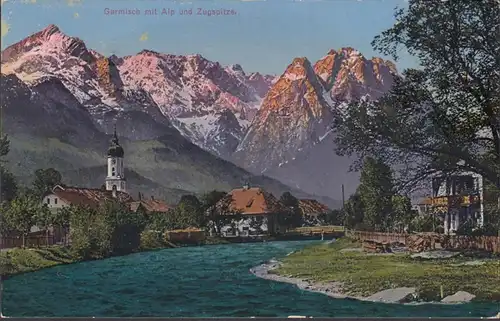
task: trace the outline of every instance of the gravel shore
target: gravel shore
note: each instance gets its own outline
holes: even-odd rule
[[[333,298],[344,299],[350,299],[363,300],[364,298],[345,295],[342,291],[342,284],[338,282],[332,282],[324,284],[319,284],[308,282],[310,281],[291,277],[281,276],[276,274],[268,273],[271,271],[276,269],[280,267],[281,263],[275,260],[271,260],[268,262],[260,265],[250,269],[251,273],[260,278],[280,282],[294,284],[299,288],[303,290],[320,293],[327,295]]]
[[[275,270],[281,266],[281,262],[273,259],[265,263],[250,269],[251,273],[260,278],[280,282],[292,284],[296,285],[300,289],[323,294],[336,299],[349,299],[382,303],[405,303],[416,304],[416,288],[402,287],[384,290],[373,294],[367,297],[363,297],[348,295],[342,291],[342,283],[338,282],[318,283],[314,283],[306,279],[301,279],[290,276],[282,276],[268,272]],[[469,296],[468,298],[459,298],[452,300],[455,303],[466,302],[470,300]],[[428,302],[426,303],[446,304],[447,299],[442,302]]]

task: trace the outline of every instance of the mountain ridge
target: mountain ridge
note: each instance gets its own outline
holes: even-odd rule
[[[391,88],[392,76],[397,72],[394,64],[379,58],[367,59],[355,49],[348,47],[329,51],[326,56],[313,63],[304,57],[295,58],[280,77],[256,72],[247,74],[239,64],[224,66],[198,55],[173,55],[145,49],[134,55],[107,57],[87,47],[81,39],[65,35],[57,26],[50,26],[6,48],[2,53],[2,72],[15,75],[30,88],[43,88],[58,93],[46,98],[62,106],[66,105],[89,112],[91,121],[98,131],[110,135],[114,123],[126,139],[133,141],[157,140],[166,134],[174,141],[184,139],[217,156],[250,170],[255,175],[268,175],[300,189],[306,186],[307,193],[332,197],[327,184],[320,184],[311,180],[340,177],[346,180],[353,180],[344,175],[320,175],[304,176],[294,172],[308,171],[310,163],[327,166],[326,162],[318,162],[317,158],[328,157],[336,163],[327,171],[346,172],[347,159],[340,159],[328,149],[334,149],[332,135],[332,109],[344,107],[347,102],[363,97],[374,100]],[[77,101],[72,101],[62,87],[66,89]],[[295,168],[286,172],[283,168]]]

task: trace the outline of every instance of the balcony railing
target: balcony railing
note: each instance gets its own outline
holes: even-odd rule
[[[466,195],[462,196],[445,196],[435,197],[431,198],[431,202],[432,206],[437,207],[450,206],[448,207],[461,206],[467,206],[471,205],[478,204],[480,203],[480,199],[479,195]]]

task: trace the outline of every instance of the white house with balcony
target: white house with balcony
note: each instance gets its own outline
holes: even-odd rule
[[[434,213],[442,216],[444,231],[447,234],[452,234],[459,229],[461,225],[469,221],[478,227],[482,227],[484,223],[484,209],[483,196],[484,192],[483,181],[483,177],[478,174],[470,172],[464,172],[459,174],[447,175],[435,175],[432,179],[432,207]]]

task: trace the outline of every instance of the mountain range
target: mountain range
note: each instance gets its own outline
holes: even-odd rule
[[[198,55],[174,55],[144,50],[135,55],[121,57],[113,56],[107,57],[87,47],[81,39],[66,35],[54,24],[4,49],[1,56],[2,130],[10,136],[12,148],[8,160],[13,172],[26,182],[35,168],[57,167],[69,183],[95,186],[104,180],[105,153],[110,135],[115,125],[125,149],[129,183],[133,191],[149,189],[158,196],[174,201],[184,193],[236,187],[247,181],[264,187],[274,193],[289,191],[302,197],[315,198],[333,206],[339,206],[340,184],[345,184],[347,193],[354,190],[358,182],[358,175],[347,171],[352,160],[335,156],[333,138],[333,109],[346,107],[348,102],[362,98],[376,99],[389,90],[397,72],[393,63],[379,58],[368,59],[352,47],[333,50],[313,65],[307,58],[295,58],[280,76],[245,72],[239,64],[224,66]]]

